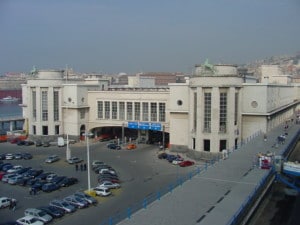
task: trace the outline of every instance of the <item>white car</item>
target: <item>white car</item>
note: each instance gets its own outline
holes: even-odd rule
[[[116,171],[112,169],[106,168],[101,169],[99,170],[99,174],[108,173],[115,175],[116,175]]]
[[[59,160],[59,156],[57,155],[50,155],[52,156],[48,156],[48,157],[45,161],[45,163],[52,163]]]
[[[83,160],[77,157],[72,157],[70,158],[66,161],[70,164],[74,164],[82,162]]]
[[[32,216],[27,216],[20,218],[16,221],[18,224],[25,225],[44,225],[44,223],[42,221],[38,220]]]
[[[24,213],[25,216],[31,216],[45,223],[47,223],[51,221],[53,219],[52,216],[51,216],[45,212],[39,209],[33,208],[29,208],[25,210]]]
[[[102,187],[96,187],[93,189],[96,193],[96,195],[104,197],[111,195],[111,193],[109,189],[110,188]]]
[[[22,169],[24,167],[20,165],[15,165],[17,166],[13,166],[11,169],[7,170],[7,173],[15,173]]]
[[[109,181],[105,181],[101,183],[96,187],[104,188],[113,189],[122,187],[119,185],[121,184],[111,182]]]
[[[0,208],[4,208],[9,206],[11,202],[12,201],[16,201],[16,199],[14,199],[6,197],[0,197]]]

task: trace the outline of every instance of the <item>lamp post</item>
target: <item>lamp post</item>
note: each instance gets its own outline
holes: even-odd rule
[[[91,185],[90,174],[90,160],[89,145],[89,137],[93,136],[92,135],[91,133],[87,132],[85,133],[84,134],[85,138],[86,136],[87,152],[87,164],[88,180],[88,193],[91,189]]]

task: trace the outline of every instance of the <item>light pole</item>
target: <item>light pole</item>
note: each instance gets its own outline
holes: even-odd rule
[[[87,132],[85,133],[84,134],[85,138],[86,136],[87,152],[87,164],[88,180],[88,192],[90,192],[91,188],[90,173],[90,160],[89,145],[89,137],[93,136],[92,135],[91,133]]]

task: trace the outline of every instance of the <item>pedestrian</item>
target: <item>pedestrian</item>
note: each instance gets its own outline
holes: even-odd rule
[[[33,193],[32,192],[32,188],[29,188],[29,194],[32,195]]]
[[[9,202],[9,209],[12,210],[13,208],[13,203],[12,198]]]
[[[83,171],[83,166],[84,165],[80,164],[80,170]]]
[[[78,171],[78,164],[75,165],[76,171]]]
[[[14,200],[11,201],[12,205],[12,210],[15,211],[16,207],[16,201]]]
[[[84,171],[86,171],[87,167],[86,163],[85,165],[84,163]]]

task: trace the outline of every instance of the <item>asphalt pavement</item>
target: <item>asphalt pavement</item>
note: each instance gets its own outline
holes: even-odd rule
[[[97,197],[100,203],[96,206],[78,210],[74,213],[55,220],[51,223],[62,225],[80,225],[84,223],[91,225],[99,225],[104,221],[108,221],[108,218],[119,212],[124,211],[129,207],[143,201],[145,197],[161,189],[166,187],[180,176],[194,170],[196,166],[185,168],[180,168],[157,158],[158,150],[157,146],[146,145],[140,144],[136,150],[110,150],[106,148],[107,142],[94,142],[90,140],[90,161],[96,160],[100,160],[112,166],[117,172],[122,181],[121,185],[121,189],[114,190],[112,196],[106,198],[102,197]],[[21,152],[28,152],[33,155],[33,159],[29,160],[11,160],[10,162],[16,165],[30,166],[34,168],[57,173],[57,174],[71,177],[75,177],[79,179],[79,183],[69,187],[59,189],[59,190],[49,193],[40,192],[36,195],[29,195],[29,187],[23,187],[16,185],[11,185],[0,182],[0,195],[3,196],[16,198],[18,201],[16,210],[12,211],[8,209],[0,209],[0,222],[15,220],[23,216],[25,208],[47,205],[52,199],[61,199],[77,191],[87,190],[88,184],[87,171],[76,171],[75,165],[70,165],[65,161],[66,151],[66,147],[62,147],[52,146],[48,147],[20,146],[8,143],[0,143],[0,154],[10,152],[14,153]],[[72,156],[76,156],[83,159],[86,164],[87,154],[87,147],[85,142],[80,142],[70,146]],[[56,154],[60,156],[60,160],[51,164],[46,164],[44,161],[48,155]],[[91,170],[91,187],[97,186],[96,174]]]

